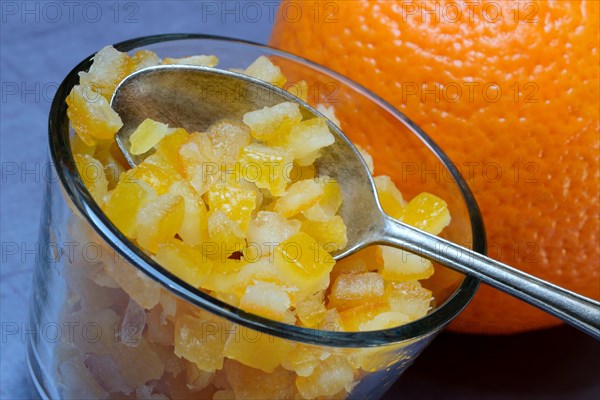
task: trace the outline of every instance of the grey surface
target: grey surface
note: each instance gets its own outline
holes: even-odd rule
[[[49,172],[46,157],[47,116],[53,94],[63,77],[82,59],[105,45],[138,36],[172,32],[191,32],[223,35],[261,42],[267,42],[272,23],[270,12],[275,2],[254,2],[263,10],[260,18],[242,12],[243,2],[179,1],[164,3],[156,1],[30,2],[2,1],[0,5],[0,66],[1,96],[0,125],[1,189],[0,193],[2,262],[0,270],[0,317],[2,324],[2,336],[0,344],[0,399],[31,399],[25,359],[25,342],[28,326],[26,320],[37,236],[39,214],[44,182]],[[600,368],[600,349],[598,343],[570,328],[565,327],[543,332],[506,338],[489,338],[442,334],[394,387],[388,397],[420,398],[527,399],[533,398],[600,399],[600,383],[596,375]],[[209,15],[205,12],[212,6],[217,6],[217,15]],[[228,9],[234,12],[221,14]]]

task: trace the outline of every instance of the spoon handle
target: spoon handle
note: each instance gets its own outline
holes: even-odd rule
[[[409,251],[468,275],[475,277],[487,284],[539,308],[577,328],[600,341],[600,303],[594,300],[582,296],[537,278],[485,256],[446,240],[424,232],[386,216],[384,220],[383,228],[378,242]]]

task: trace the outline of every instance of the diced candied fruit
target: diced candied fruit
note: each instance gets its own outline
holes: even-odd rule
[[[262,399],[277,400],[292,399],[294,392],[294,374],[279,367],[271,373],[266,373],[258,369],[252,368],[232,360],[225,360],[224,369],[227,379],[233,390],[236,399]]]
[[[434,195],[429,193],[423,192],[412,199],[405,207],[402,214],[399,219],[403,222],[407,224],[435,235],[439,234],[450,222],[451,219],[447,204],[445,201]]]
[[[292,344],[283,339],[250,329],[239,325],[235,325],[233,331],[228,338],[223,353],[225,357],[235,360],[247,366],[255,368],[270,373],[274,371],[282,362],[293,348]]]
[[[327,252],[312,238],[303,232],[299,232],[281,243],[275,247],[274,256],[274,263],[279,268],[281,277],[287,284],[289,288],[293,288],[297,293],[298,298],[301,299],[312,293],[325,289],[329,283],[329,274],[335,262]]]
[[[137,230],[137,216],[138,212],[144,204],[148,195],[148,190],[136,182],[130,182],[124,175],[115,188],[111,193],[109,198],[104,207],[104,211],[113,224],[128,238],[133,238]]]
[[[166,193],[177,177],[169,173],[169,171],[162,168],[152,161],[158,157],[150,156],[134,168],[127,171],[122,175],[122,179],[129,183],[136,183],[143,182],[153,189],[158,195],[162,195]]]
[[[186,380],[187,381],[186,386],[191,390],[195,392],[203,389],[210,385],[215,376],[215,373],[203,371],[196,366],[196,364],[189,362],[185,362],[185,366]]]
[[[331,307],[337,308],[340,311],[355,307],[361,304],[381,301],[384,295],[384,279],[377,273],[371,272],[356,274],[343,274],[338,276],[332,286],[328,304]]]
[[[109,140],[114,138],[114,136],[123,125],[122,121],[118,114],[111,108],[107,100],[100,94],[96,92],[91,88],[80,85],[75,85],[66,100],[68,106],[67,113],[68,117],[73,128],[82,141],[89,146],[94,145],[97,140]]]
[[[175,131],[175,129],[171,128],[167,125],[148,118],[141,123],[131,135],[129,139],[131,144],[130,153],[136,155],[144,154],[155,146],[161,139]]]
[[[326,120],[322,118],[313,118],[293,125],[288,134],[282,137],[275,137],[272,141],[273,145],[280,146],[290,151],[295,161],[302,166],[312,164],[318,156],[318,152],[323,148],[333,144],[335,140],[329,129]]]
[[[96,146],[97,149],[95,157],[104,167],[105,175],[108,181],[108,187],[111,191],[115,187],[119,180],[121,175],[127,171],[128,165],[121,152],[116,145],[116,143],[110,143],[112,144],[101,146]]]
[[[162,138],[155,146],[156,150],[156,154],[160,156],[168,165],[175,169],[179,174],[183,174],[183,166],[180,158],[179,151],[180,146],[187,140],[189,134],[184,128],[177,128],[169,134]]]
[[[183,168],[184,176],[190,183],[199,195],[203,195],[213,183],[217,180],[219,168],[216,157],[209,138],[205,133],[195,132],[189,135],[178,150]]]
[[[286,369],[293,371],[299,376],[307,377],[312,375],[318,365],[324,360],[328,358],[331,354],[323,349],[315,346],[311,346],[300,343],[296,343],[293,349],[282,363],[282,366]]]
[[[359,152],[368,168],[371,174],[374,174],[374,164],[372,156],[361,146],[357,144],[355,144],[355,146]]]
[[[139,50],[131,57],[130,62],[130,74],[141,69],[158,65],[161,61],[157,54],[149,50]]]
[[[385,246],[381,246],[381,250],[383,261],[383,268],[381,272],[382,276],[387,280],[400,281],[408,281],[426,279],[432,276],[434,272],[433,264],[428,260],[412,253],[399,249]]]
[[[303,119],[298,104],[290,102],[285,102],[273,106],[249,112],[243,116],[243,121],[250,129],[250,134],[256,139],[265,142],[272,140],[273,138],[287,134],[293,125],[298,123]]]
[[[92,88],[97,92],[102,94],[105,99],[109,101],[118,84],[129,74],[130,68],[130,58],[126,53],[118,51],[111,46],[106,46],[95,54],[93,58],[93,63],[88,72],[80,72],[80,85]]]
[[[402,195],[389,176],[382,175],[373,178],[377,189],[378,198],[384,211],[393,218],[399,219],[398,218],[402,217],[405,206],[406,208],[406,203]]]
[[[299,376],[296,379],[296,385],[302,397],[306,399],[313,399],[328,396],[333,396],[337,394],[341,391],[349,392],[353,385],[354,376],[353,369],[351,365],[344,356],[332,355],[318,365],[312,375],[307,377]]]
[[[278,197],[284,193],[287,185],[290,181],[289,174],[292,167],[292,160],[287,151],[281,148],[273,147],[254,143],[242,148],[239,160],[242,166],[245,179],[256,184],[258,188],[268,189],[271,194]]]
[[[324,175],[325,176],[320,176],[316,179],[320,186],[322,187],[324,195],[322,199],[315,205],[306,210],[303,211],[303,215],[307,218],[314,221],[325,221],[336,215],[343,201],[343,195],[339,183],[334,179]]]
[[[208,217],[205,204],[202,199],[187,182],[181,181],[175,181],[169,188],[169,193],[181,196],[184,201],[184,215],[182,223],[177,232],[181,239],[188,244],[195,246],[207,241],[209,236],[208,229]]]
[[[82,140],[79,135],[75,134],[70,137],[70,141],[71,149],[73,155],[94,157],[97,148],[96,144],[89,145]]]
[[[222,263],[225,258],[236,252],[241,252],[245,246],[245,240],[243,232],[237,223],[233,221],[224,213],[222,211],[216,210],[211,213],[208,219],[209,241],[218,247],[218,251],[215,255]]]
[[[342,327],[344,331],[360,331],[360,327],[369,322],[379,314],[390,311],[390,307],[383,295],[377,302],[365,303],[339,312],[339,316]]]
[[[242,148],[250,144],[252,140],[248,127],[242,123],[230,120],[225,120],[212,124],[207,130],[207,134],[212,144],[216,157],[223,162],[227,164],[235,163],[239,157],[240,152]]]
[[[108,181],[105,175],[104,168],[101,162],[88,155],[83,155],[75,154],[74,157],[78,172],[93,198],[100,205],[104,202],[104,198],[108,190]]]
[[[343,220],[339,215],[335,215],[324,221],[313,221],[307,218],[302,219],[302,231],[308,234],[312,237],[325,249],[330,252],[342,250],[347,245],[346,226]]]
[[[242,292],[239,290],[238,280],[239,274],[246,264],[245,260],[227,259],[215,260],[216,256],[219,252],[207,251],[204,255],[214,260],[212,272],[202,284],[202,288],[227,295],[234,295],[236,299],[240,297]]]
[[[302,325],[312,328],[318,328],[318,326],[323,320],[327,312],[324,302],[324,291],[319,291],[307,297],[296,304],[296,314]]]
[[[270,83],[276,86],[281,87],[286,83],[286,78],[282,73],[280,68],[272,63],[268,58],[264,56],[260,56],[249,66],[245,69],[243,73],[253,77]]]
[[[422,287],[418,281],[413,281],[409,282],[386,282],[385,288],[386,294],[391,310],[402,313],[408,316],[411,320],[415,320],[421,318],[427,314],[431,307],[432,297],[432,292]]]
[[[377,315],[372,319],[368,321],[364,322],[359,325],[359,331],[367,331],[380,330],[392,328],[397,326],[404,325],[412,320],[406,315],[402,313],[394,311],[389,311],[387,312],[383,312]]]
[[[181,196],[168,193],[160,196],[147,203],[139,210],[137,218],[137,225],[138,225],[136,237],[138,243],[144,248],[155,254],[158,249],[158,245],[174,237],[176,233],[180,228],[183,221],[185,207],[183,198]]]
[[[224,213],[228,218],[237,223],[244,233],[247,229],[254,209],[256,205],[256,192],[252,190],[234,186],[226,183],[215,183],[208,191],[206,195],[207,200],[207,204],[211,212],[220,211]]]
[[[263,258],[257,261],[245,264],[237,273],[232,289],[236,294],[243,295],[243,294],[247,287],[257,281],[268,282],[284,287],[287,284],[281,276],[277,265],[267,258]]]
[[[268,318],[279,321],[293,324],[295,321],[295,316],[289,309],[291,305],[290,297],[283,287],[270,282],[265,282],[257,281],[252,284],[247,286],[240,302],[240,307],[246,311]]]
[[[288,92],[302,100],[302,101],[307,102],[308,100],[308,90],[309,90],[307,82],[304,80],[300,80],[300,81],[290,84],[286,89]]]
[[[178,316],[175,326],[175,346],[174,351],[177,356],[184,358],[196,364],[199,369],[208,372],[212,372],[223,367],[223,352],[227,335],[231,328],[231,323],[207,313],[202,313],[202,317],[196,317],[189,315],[184,315]]]
[[[164,58],[162,63],[165,65],[175,64],[186,65],[191,65],[211,67],[215,67],[218,63],[218,58],[213,55],[197,55],[193,56],[178,58]]]
[[[177,239],[172,239],[160,245],[154,259],[169,271],[194,287],[199,287],[206,280],[212,269],[212,261],[207,258],[200,250]]]
[[[361,257],[359,253],[344,258],[336,262],[334,266],[330,275],[331,282],[335,282],[340,275],[351,274],[359,274],[369,272],[369,269],[366,261]]]
[[[297,233],[300,229],[301,223],[296,220],[287,220],[278,213],[265,211],[259,211],[256,215],[250,222],[247,232],[247,246],[244,252],[244,257],[249,261],[257,261],[259,258],[269,256],[272,252],[274,247],[291,236]]]
[[[311,179],[299,181],[291,185],[280,198],[278,198],[275,204],[275,210],[283,216],[287,218],[292,217],[318,203],[324,196],[323,188],[318,183]]]

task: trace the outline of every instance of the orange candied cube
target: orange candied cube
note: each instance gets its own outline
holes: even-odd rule
[[[181,241],[174,238],[160,244],[154,258],[162,266],[189,284],[195,287],[200,287],[201,283],[205,281],[212,269],[212,261],[207,258],[200,250]]]
[[[293,125],[288,134],[282,137],[277,137],[273,139],[272,144],[283,147],[289,151],[298,165],[305,166],[314,163],[321,149],[334,143],[335,139],[329,130],[326,120],[322,118],[313,118]]]
[[[179,153],[184,176],[196,191],[199,195],[203,195],[208,189],[213,184],[218,180],[220,167],[212,146],[212,144],[206,133],[195,132],[190,134],[179,148]]]
[[[429,193],[423,192],[415,197],[407,204],[399,218],[402,222],[435,235],[439,234],[445,227],[449,225],[451,219],[447,204],[445,201],[434,195]]]
[[[279,67],[275,65],[265,56],[260,56],[249,66],[242,72],[247,75],[272,84],[279,87],[283,87],[286,82],[286,78]]]
[[[130,143],[131,143],[130,152],[135,155],[140,155],[146,153],[156,145],[163,138],[173,133],[176,129],[172,128],[165,124],[153,120],[147,117],[136,129],[131,135],[129,139]]]
[[[255,281],[253,284],[248,285],[240,301],[240,308],[248,312],[256,314],[274,320],[291,324],[295,323],[295,317],[294,312],[290,311],[291,303],[289,295],[283,287],[270,282]]]
[[[69,120],[75,131],[85,144],[89,146],[93,146],[97,140],[112,140],[117,132],[123,125],[122,121],[118,114],[111,108],[108,101],[102,95],[95,91],[90,87],[85,87],[81,85],[75,85],[66,100],[68,106],[67,113]]]
[[[293,348],[292,344],[286,340],[260,332],[251,329],[240,325],[235,325],[227,340],[223,353],[225,357],[235,360],[247,366],[258,369],[271,374],[282,362]]]
[[[271,107],[267,107],[244,114],[243,121],[250,129],[251,136],[260,141],[267,142],[279,136],[286,135],[294,124],[298,123],[303,119],[298,104],[290,102],[284,102]]]
[[[229,396],[224,396],[223,400],[235,398],[238,399],[292,399],[294,395],[295,389],[294,374],[281,368],[277,368],[271,373],[266,373],[258,369],[252,368],[235,361],[227,359],[225,361],[223,370],[233,390]]]
[[[324,304],[324,291],[318,291],[296,303],[296,313],[298,318],[303,325],[310,328],[318,328],[320,323],[322,322],[325,317],[327,310]]]
[[[340,392],[348,392],[352,389],[354,382],[354,372],[352,366],[348,361],[346,357],[341,355],[331,355],[317,366],[312,375],[305,377],[299,375],[296,379],[296,386],[301,396],[306,399],[326,398],[337,395]]]
[[[391,310],[402,313],[408,316],[411,320],[415,320],[421,318],[426,315],[431,308],[433,296],[431,291],[422,287],[418,281],[402,282],[388,282],[385,283],[385,291]]]
[[[222,120],[211,125],[206,132],[211,142],[217,159],[227,164],[232,164],[236,162],[239,157],[241,149],[252,143],[252,138],[248,127],[240,122],[229,120]]]
[[[183,221],[177,233],[185,243],[195,246],[207,241],[209,236],[208,227],[208,217],[205,204],[203,200],[187,182],[179,180],[174,182],[169,188],[169,193],[180,195],[184,201],[184,214]]]
[[[239,160],[242,170],[242,175],[247,181],[255,183],[257,187],[269,190],[272,195],[279,196],[284,193],[287,185],[290,181],[289,175],[293,165],[292,160],[287,151],[281,148],[273,147],[254,143],[244,147],[241,151]]]
[[[313,221],[309,219],[303,218],[301,230],[312,237],[325,249],[330,252],[339,251],[346,247],[347,243],[346,226],[343,220],[338,214],[323,221]]]
[[[179,357],[184,358],[196,364],[199,369],[206,372],[213,372],[222,368],[224,355],[223,354],[224,347],[232,325],[230,322],[212,315],[206,312],[202,312],[201,316],[183,315],[177,317],[175,324],[175,334],[174,353]]]
[[[282,277],[276,264],[267,258],[261,258],[259,261],[244,264],[237,274],[235,279],[234,290],[235,294],[243,295],[247,287],[258,281],[272,283],[278,286],[285,287],[286,283]]]
[[[93,58],[93,63],[88,72],[80,72],[80,85],[92,89],[96,92],[100,93],[106,100],[110,100],[113,93],[118,84],[130,73],[130,58],[128,54],[123,52],[118,51],[111,46],[106,46],[96,53]]]
[[[208,208],[213,212],[218,210],[222,212],[233,221],[237,223],[243,232],[247,231],[253,210],[256,206],[256,192],[250,189],[246,189],[225,183],[215,183],[208,191],[206,195]]]
[[[155,146],[157,154],[169,165],[176,170],[179,174],[183,174],[183,167],[180,159],[179,150],[180,146],[185,142],[189,135],[189,134],[184,128],[178,128],[161,139]]]
[[[409,281],[426,279],[432,276],[434,272],[433,264],[428,260],[412,253],[400,249],[384,246],[380,246],[383,260],[383,269],[380,271],[385,280],[402,281]]]
[[[226,214],[219,210],[211,211],[208,220],[209,242],[218,248],[218,250],[212,257],[220,259],[222,261],[226,258],[237,252],[241,252],[244,248],[246,244],[244,234],[238,223],[231,220]]]
[[[124,175],[113,191],[109,193],[109,199],[105,204],[103,210],[111,221],[123,234],[129,238],[134,238],[137,231],[137,217],[139,211],[145,203],[149,196],[154,194],[141,185],[134,181],[128,181]]]
[[[167,193],[145,203],[139,211],[137,218],[138,227],[136,237],[137,241],[141,247],[148,250],[153,253],[157,252],[159,244],[173,238],[180,228],[183,221],[185,206],[184,200],[181,196]]]
[[[77,169],[86,187],[94,199],[99,205],[103,204],[106,195],[108,190],[108,181],[106,177],[102,163],[96,159],[88,155],[73,154]]]
[[[127,171],[122,175],[122,179],[130,183],[143,182],[152,188],[159,195],[165,194],[169,188],[175,181],[178,178],[169,173],[170,171],[164,169],[154,161],[158,158],[153,154],[135,167]]]
[[[325,196],[322,188],[318,183],[311,179],[296,182],[289,187],[281,197],[277,199],[274,208],[278,213],[287,218],[292,217],[316,204]]]
[[[343,330],[348,331],[361,331],[361,327],[365,327],[369,322],[382,313],[390,311],[390,308],[384,296],[382,296],[379,302],[364,303],[354,307],[339,312],[339,316]]]
[[[404,209],[406,206],[406,202],[401,193],[397,188],[389,176],[382,175],[373,178],[377,189],[378,196],[382,209],[393,218],[398,219],[402,217]]]
[[[326,289],[329,283],[329,274],[335,263],[332,257],[311,237],[305,233],[299,232],[276,246],[273,259],[275,264],[279,269],[281,278],[285,281],[287,286],[291,289],[299,300],[314,292]]]
[[[380,302],[385,294],[384,281],[380,274],[373,272],[367,272],[356,274],[343,274],[338,276],[332,286],[328,299],[328,308],[336,308],[341,311],[361,305]]]

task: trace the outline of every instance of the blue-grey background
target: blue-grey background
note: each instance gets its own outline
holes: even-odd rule
[[[44,184],[49,175],[46,153],[47,119],[52,96],[64,76],[81,60],[105,45],[144,35],[174,32],[188,32],[220,35],[267,43],[270,33],[277,1],[0,1],[1,32],[0,59],[1,102],[0,123],[1,189],[0,193],[2,262],[0,272],[0,317],[2,324],[0,347],[0,399],[31,399],[25,355],[28,303],[36,254],[37,230]],[[391,390],[388,398],[533,399],[561,398],[600,399],[600,347],[598,343],[567,326],[540,332],[509,337],[479,337],[444,333],[433,343]]]

